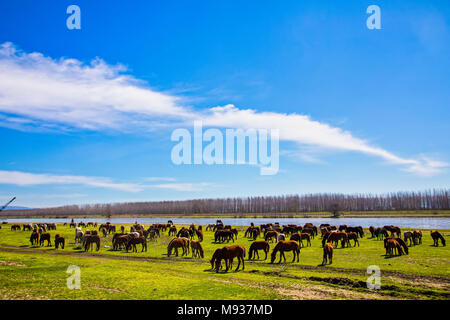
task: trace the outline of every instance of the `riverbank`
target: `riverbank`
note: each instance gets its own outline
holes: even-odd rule
[[[183,215],[177,214],[145,214],[141,215],[131,214],[115,214],[108,217],[109,218],[135,218],[137,219],[146,218],[215,218],[219,219],[226,218],[270,218],[274,219],[281,218],[336,218],[329,212],[299,212],[297,213],[220,213],[210,213],[188,214]],[[339,218],[348,218],[365,217],[369,218],[388,217],[450,217],[450,210],[411,210],[409,211],[377,211],[343,212],[339,213]],[[108,218],[105,215],[68,215],[42,214],[38,215],[32,214],[16,214],[11,210],[2,212],[1,219],[10,219],[43,218],[59,218],[90,219]]]

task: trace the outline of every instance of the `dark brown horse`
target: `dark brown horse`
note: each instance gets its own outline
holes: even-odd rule
[[[143,236],[139,236],[141,237],[130,237],[126,245],[126,249],[127,253],[131,247],[133,252],[137,252],[137,248],[136,246],[137,244],[141,244],[142,245],[142,249],[141,252],[147,252],[147,242],[145,237]]]
[[[306,233],[294,233],[290,236],[290,240],[298,241],[301,246],[303,247],[303,243],[302,240],[306,239],[307,241],[307,246],[311,246],[310,234]]]
[[[360,246],[358,238],[358,234],[355,232],[348,232],[347,235],[347,245],[350,246],[350,240],[354,240],[354,247],[355,247],[357,243],[359,247]]]
[[[39,233],[35,231],[33,232],[32,233],[30,237],[30,241],[32,246],[38,245],[39,239]]]
[[[51,246],[51,237],[50,233],[42,233],[40,236],[39,241],[39,245],[42,246],[43,246],[45,241],[47,241],[47,246]]]
[[[333,249],[333,245],[330,243],[326,243],[323,248],[323,260],[322,265],[326,265],[327,264],[327,260],[328,258],[329,264],[332,264]]]
[[[265,252],[265,256],[264,260],[268,259],[267,258],[267,255],[269,251],[270,247],[268,242],[266,241],[254,241],[250,246],[249,250],[249,254],[248,259],[251,260],[252,258],[255,259],[257,255],[258,256],[258,260],[260,259],[259,255],[258,250],[263,250],[264,254]]]
[[[84,243],[83,243],[85,251],[86,253],[89,249],[93,250],[94,244],[96,244],[96,251],[99,251],[100,249],[100,236],[97,234],[91,234],[89,235],[85,235]]]
[[[284,262],[286,262],[286,258],[284,252],[289,251],[293,251],[293,258],[292,262],[295,262],[296,257],[299,263],[300,246],[298,242],[293,240],[289,240],[287,241],[279,241],[275,247],[274,248],[271,255],[271,263],[273,263],[276,257],[277,252],[279,251],[280,253],[280,259],[278,263],[281,263],[282,258],[284,258]]]
[[[415,230],[413,233],[413,240],[415,245],[422,244],[422,234],[421,230]]]
[[[392,238],[386,238],[385,241],[386,255],[392,256],[393,255],[403,255],[403,253],[402,246],[398,243],[396,239]]]
[[[278,232],[274,230],[270,230],[266,232],[265,237],[265,241],[271,240],[272,243],[274,238],[276,243],[277,242],[278,234]]]
[[[446,246],[446,242],[444,238],[438,231],[434,230],[430,232],[432,238],[434,242],[433,246],[438,246],[439,244],[439,240],[441,240],[442,245],[445,246]]]
[[[56,234],[55,237],[55,249],[59,249],[58,248],[60,245],[61,249],[64,249],[65,245],[65,238],[60,235],[61,234]]]
[[[226,264],[226,271],[228,271],[232,266],[233,259],[236,257],[238,258],[238,265],[235,270],[236,272],[239,268],[242,261],[242,270],[246,269],[245,268],[244,260],[245,254],[245,248],[241,245],[230,245],[232,246],[227,246],[220,249],[216,250],[213,264],[215,264],[216,273],[218,272],[221,264],[221,260],[225,260]]]

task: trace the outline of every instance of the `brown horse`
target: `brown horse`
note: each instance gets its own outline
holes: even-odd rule
[[[272,243],[274,238],[276,243],[277,242],[278,234],[278,232],[273,230],[270,230],[266,232],[265,237],[265,241],[271,240]]]
[[[374,238],[375,236],[375,230],[376,230],[374,226],[370,226],[369,229],[370,234],[371,232],[371,238]]]
[[[189,252],[189,239],[185,237],[181,237],[183,238],[174,238],[170,241],[168,246],[167,249],[167,255],[169,258],[171,254],[173,249],[175,249],[175,255],[178,256],[178,248],[182,248],[182,256],[187,255]]]
[[[323,260],[322,265],[326,265],[327,263],[327,257],[329,261],[329,264],[332,264],[333,249],[333,245],[330,243],[326,243],[323,248]]]
[[[298,242],[293,240],[289,240],[287,241],[279,241],[277,244],[274,248],[271,255],[271,263],[273,263],[276,257],[277,252],[280,251],[280,259],[278,263],[281,263],[281,259],[284,258],[284,262],[286,262],[286,258],[284,252],[289,251],[293,251],[293,258],[292,262],[295,262],[295,258],[297,258],[297,262],[299,262],[300,246]]]
[[[422,234],[421,230],[415,230],[413,233],[413,240],[415,245],[422,244]]]
[[[203,232],[200,228],[201,226],[198,228],[200,229],[195,230],[195,234],[196,232],[197,237],[200,242],[203,241]]]
[[[358,238],[358,234],[355,232],[351,232],[347,233],[347,245],[349,248],[350,244],[350,240],[354,240],[354,247],[355,247],[357,243],[359,247],[360,246]]]
[[[387,225],[389,226],[385,226],[382,228],[390,232],[391,232],[391,236],[394,236],[392,235],[396,234],[398,238],[399,237],[401,236],[401,229],[399,227],[391,225]]]
[[[204,258],[204,252],[202,247],[200,241],[192,240],[191,242],[192,256],[196,258],[199,257]]]
[[[89,249],[93,250],[94,244],[96,244],[96,251],[99,251],[100,249],[100,236],[97,234],[91,234],[89,235],[85,235],[84,244],[83,242],[85,251],[86,253]]]
[[[226,264],[226,273],[232,266],[233,258],[238,257],[238,265],[235,270],[236,272],[239,268],[242,261],[242,270],[246,269],[245,268],[244,260],[245,254],[245,248],[241,245],[230,245],[232,246],[227,246],[217,250],[216,249],[214,261],[212,264],[216,264],[215,265],[216,272],[218,272],[221,265],[221,260],[225,260]]]
[[[125,234],[121,234],[115,233],[112,240],[113,250],[119,250],[126,246],[128,242],[129,237]]]
[[[51,246],[51,237],[50,233],[42,233],[40,236],[39,241],[39,245],[42,246],[44,245],[44,241],[47,241],[47,246]]]
[[[338,246],[338,242],[341,241],[341,243],[342,247],[346,247],[345,246],[348,242],[348,237],[346,233],[344,232],[331,232],[324,236],[323,242],[324,244],[324,240],[329,243],[334,243],[334,247],[336,247]]]
[[[386,238],[385,241],[386,255],[392,256],[393,255],[403,255],[403,253],[402,246],[398,243],[396,239],[392,238]]]
[[[307,246],[311,246],[310,234],[306,233],[294,233],[290,236],[290,240],[293,240],[299,242],[299,243],[303,248],[303,244],[302,240],[305,239],[307,240]]]
[[[35,231],[33,232],[32,233],[30,237],[30,241],[32,246],[37,245],[38,245],[39,239],[39,233]]]
[[[268,259],[267,258],[267,255],[269,251],[270,247],[268,242],[264,241],[254,241],[251,245],[249,249],[249,254],[248,259],[251,260],[252,258],[255,259],[257,255],[258,256],[258,260],[260,259],[259,255],[258,250],[263,250],[265,254],[265,256],[264,260]]]
[[[55,245],[55,249],[58,249],[59,246],[61,246],[61,249],[64,249],[65,245],[65,238],[61,236],[59,235],[61,234],[56,234],[55,237],[55,241],[54,239]]]
[[[443,246],[446,246],[446,242],[444,238],[438,231],[434,230],[430,232],[432,238],[434,242],[433,246],[438,246],[439,244],[439,239],[440,239]]]
[[[175,236],[177,234],[177,230],[176,226],[172,225],[169,229],[168,235],[171,236]]]
[[[144,236],[141,236],[137,237],[130,237],[126,245],[126,252],[128,252],[131,247],[133,252],[137,252],[137,248],[136,246],[137,244],[141,244],[142,245],[142,249],[141,252],[147,252],[147,242],[145,237]]]
[[[404,241],[407,243],[409,239],[409,245],[412,246],[414,244],[415,245],[414,239],[413,232],[409,231],[405,231],[404,234]]]

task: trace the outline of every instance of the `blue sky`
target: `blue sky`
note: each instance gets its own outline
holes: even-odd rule
[[[448,124],[450,117],[450,4],[446,1],[219,1],[134,1],[132,5],[122,1],[14,1],[0,3],[0,133],[2,149],[0,156],[0,202],[17,195],[16,205],[39,207],[70,204],[327,192],[372,193],[449,187],[450,137]],[[201,117],[209,127],[280,128],[280,171],[275,175],[261,177],[259,167],[245,165],[174,165],[170,157],[174,142],[169,139],[174,128],[192,129],[191,121]],[[366,8],[374,3],[381,8],[381,30],[368,30]],[[81,8],[81,30],[68,30],[66,9],[73,3]]]

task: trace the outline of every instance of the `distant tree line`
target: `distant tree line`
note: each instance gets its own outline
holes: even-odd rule
[[[78,216],[96,215],[108,217],[120,215],[146,215],[157,214],[176,215],[199,214],[227,214],[252,213],[256,214],[310,212],[330,212],[343,211],[347,212],[378,211],[431,210],[450,210],[450,189],[448,190],[432,190],[417,192],[399,192],[380,195],[364,194],[316,194],[273,196],[209,199],[170,201],[142,202],[102,204],[76,205],[38,209],[6,211],[2,212],[2,216],[9,215],[19,216],[23,215],[50,216]]]

